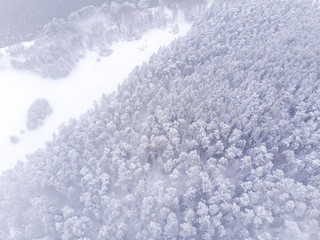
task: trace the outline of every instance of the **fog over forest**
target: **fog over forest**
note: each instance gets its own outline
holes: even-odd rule
[[[4,67],[41,77],[41,81],[66,82],[90,52],[96,56],[97,64],[104,59],[112,58],[115,43],[138,41],[157,28],[176,35],[182,32],[181,17],[185,24],[193,24],[189,32],[156,51],[146,62],[135,67],[113,92],[102,94],[87,111],[80,116],[60,125],[59,129],[46,144],[0,176],[0,239],[74,240],[139,239],[292,240],[320,240],[320,6],[316,1],[302,0],[197,1],[187,0],[130,0],[99,3],[95,6],[85,6],[63,18],[55,18],[43,26],[32,43],[15,44],[5,49],[3,57]],[[33,131],[43,128],[56,111],[44,95],[33,102],[26,113],[26,130]],[[12,138],[11,143],[19,146],[19,138]],[[93,73],[90,79],[93,85],[97,74]],[[103,76],[111,82],[113,76]]]
[[[105,2],[105,0],[90,0],[90,2],[83,0],[48,0],[44,1],[40,0],[30,0],[26,1],[16,0],[0,0],[0,47],[3,47],[25,41],[33,40],[41,31],[42,27],[53,18],[65,18],[73,11],[77,10],[89,4],[98,6]]]

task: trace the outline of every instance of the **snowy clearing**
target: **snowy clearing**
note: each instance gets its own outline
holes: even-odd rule
[[[67,78],[58,80],[44,79],[37,75],[26,71],[18,71],[12,68],[8,63],[6,56],[5,49],[0,49],[0,110],[1,114],[0,125],[0,173],[10,168],[14,167],[15,163],[20,160],[24,161],[26,154],[32,153],[38,149],[44,147],[46,142],[52,140],[52,135],[62,123],[67,122],[71,118],[76,118],[93,106],[94,100],[98,100],[104,92],[107,94],[115,91],[117,87],[127,76],[134,67],[143,63],[162,46],[168,45],[171,41],[186,34],[191,26],[180,18],[179,21],[179,34],[172,33],[169,28],[162,30],[158,29],[147,32],[140,40],[127,42],[118,42],[112,46],[113,53],[108,57],[98,59],[98,55],[93,52],[88,52],[86,58],[81,60],[77,67]],[[27,110],[33,101],[38,98],[46,98],[49,102],[53,110],[53,114],[46,119],[44,125],[33,131],[28,131],[25,126]],[[15,144],[10,143],[10,136],[16,136],[20,140]]]

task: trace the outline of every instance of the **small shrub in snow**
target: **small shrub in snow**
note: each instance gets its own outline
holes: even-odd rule
[[[10,142],[13,144],[17,144],[19,142],[19,138],[17,136],[13,135],[11,136],[10,137]]]
[[[52,109],[48,101],[47,100],[42,98],[43,99],[36,99],[31,105],[27,113],[27,120],[26,125],[27,129],[32,130],[33,130],[41,126],[46,118],[52,113]]]
[[[99,51],[99,56],[102,57],[106,57],[110,56],[113,52],[113,50],[111,49],[105,48],[101,48]]]

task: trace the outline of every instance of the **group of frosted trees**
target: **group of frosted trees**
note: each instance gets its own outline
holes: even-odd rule
[[[103,97],[87,114],[60,127],[60,131],[46,147],[29,156],[29,162],[20,164],[0,177],[0,239],[93,239],[266,239],[279,240],[296,239],[311,240],[320,238],[319,139],[320,95],[319,82],[320,46],[317,39],[320,33],[319,10],[305,0],[257,1],[215,5],[196,22],[188,35],[152,56],[149,63],[135,69],[115,93]]]
[[[48,101],[44,98],[39,98],[34,101],[30,106],[26,114],[26,123],[25,125],[28,130],[34,130],[43,125],[47,117],[52,114],[52,108]],[[11,135],[9,139],[12,144],[16,144],[19,142],[19,138],[15,135]],[[22,135],[24,132],[24,130],[21,130]]]
[[[32,46],[24,47],[20,45],[11,47],[10,51],[12,59],[11,64],[14,68],[28,70],[38,73],[43,77],[56,79],[68,76],[80,59],[85,56],[87,50],[92,50],[97,52],[101,56],[107,56],[111,53],[110,46],[111,44],[121,40],[128,41],[138,39],[147,31],[154,28],[175,27],[175,20],[177,17],[179,8],[184,13],[187,19],[191,21],[205,9],[207,1],[203,0],[191,1],[190,0],[178,1],[160,2],[148,0],[139,2],[135,1],[108,1],[99,7],[89,6],[83,8],[70,14],[67,19],[54,19],[44,26],[42,35],[36,40]],[[165,11],[169,6],[172,16]]]
[[[27,117],[26,126],[28,130],[34,130],[39,127],[43,125],[44,121],[48,116],[52,114],[52,109],[48,101],[44,98],[39,98],[41,99],[36,99],[30,106],[27,112]]]

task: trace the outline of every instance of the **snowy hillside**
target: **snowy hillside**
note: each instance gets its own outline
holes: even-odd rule
[[[49,79],[44,79],[37,74],[30,73],[26,71],[18,71],[9,65],[8,60],[11,56],[6,53],[7,48],[1,49],[2,59],[0,56],[0,110],[2,116],[0,120],[0,172],[13,167],[18,160],[25,160],[25,155],[34,152],[39,148],[45,147],[45,142],[52,139],[52,134],[58,131],[58,127],[63,123],[68,122],[69,118],[77,118],[93,106],[93,102],[99,100],[102,94],[108,94],[116,90],[118,85],[125,79],[135,66],[139,65],[147,61],[152,54],[157,52],[160,47],[168,45],[172,40],[181,36],[185,35],[190,28],[191,24],[185,21],[182,12],[180,16],[174,23],[178,26],[179,32],[172,32],[171,25],[163,29],[148,30],[139,40],[129,41],[121,41],[113,44],[111,47],[112,52],[110,56],[101,56],[94,51],[86,51],[85,56],[79,63],[69,76],[58,81],[52,81]],[[29,131],[25,128],[27,111],[32,102],[38,98],[46,98],[52,106],[53,110],[53,114],[46,120],[44,125],[34,131]],[[10,136],[14,136],[18,138],[16,144],[10,143]],[[33,46],[29,43],[24,46]]]
[[[84,239],[88,240],[121,239],[188,239],[242,240],[255,239],[278,240],[320,240],[320,90],[319,86],[320,74],[320,9],[310,0],[254,0],[249,1],[214,1],[210,9],[199,16],[186,36],[175,41],[152,56],[149,62],[135,68],[114,94],[106,94],[85,114],[60,127],[59,131],[46,146],[28,157],[28,161],[20,163],[0,177],[0,239],[31,239],[54,240]],[[94,81],[99,77],[93,74],[90,81]],[[77,69],[81,72],[81,59]],[[109,58],[117,55],[115,50]]]

